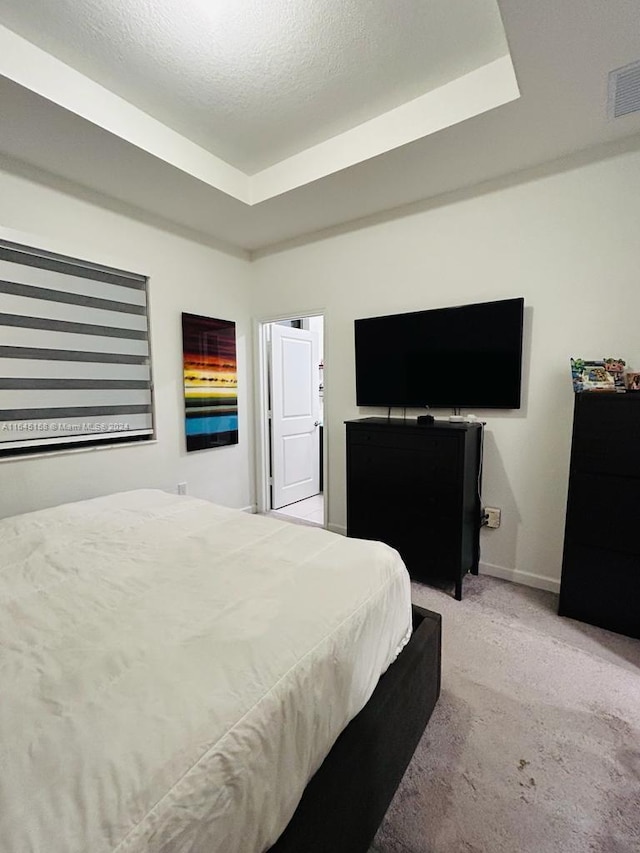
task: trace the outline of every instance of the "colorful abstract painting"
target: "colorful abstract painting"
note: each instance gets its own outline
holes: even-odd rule
[[[182,313],[186,445],[187,451],[192,451],[238,443],[237,370],[235,322]]]

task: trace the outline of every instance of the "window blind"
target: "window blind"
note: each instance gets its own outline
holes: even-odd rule
[[[152,385],[147,304],[147,278],[138,275],[0,240],[0,455],[59,449],[63,445],[143,440],[153,437]]]

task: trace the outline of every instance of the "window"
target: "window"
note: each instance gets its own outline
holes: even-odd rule
[[[0,240],[0,456],[15,455],[97,444],[150,440],[153,436],[152,386],[147,307],[147,279],[142,276]]]

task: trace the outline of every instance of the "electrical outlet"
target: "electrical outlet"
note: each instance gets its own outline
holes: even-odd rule
[[[177,483],[177,494],[180,495],[186,495],[187,493],[187,482]]]
[[[499,528],[501,523],[501,511],[499,508],[485,507],[484,510],[484,514],[487,520],[486,527],[493,529]]]

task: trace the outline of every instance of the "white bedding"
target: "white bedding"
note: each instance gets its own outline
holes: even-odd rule
[[[346,724],[365,705],[379,677],[409,638],[411,619],[409,579],[397,552],[378,543],[347,539],[328,532],[219,507],[203,501],[145,489],[0,520],[0,851],[15,853],[260,853],[274,843],[294,812],[303,789]]]

